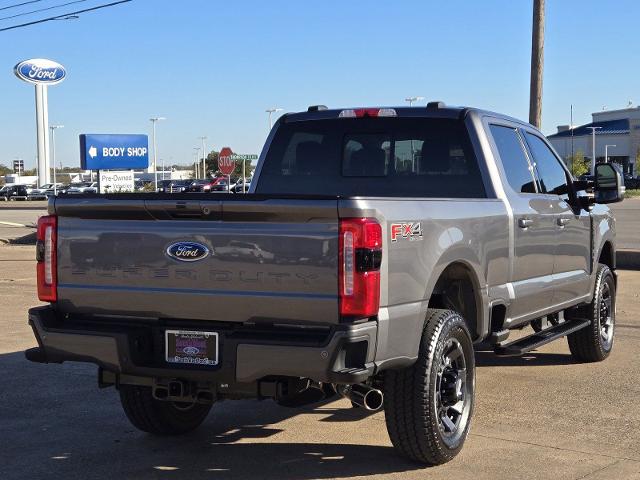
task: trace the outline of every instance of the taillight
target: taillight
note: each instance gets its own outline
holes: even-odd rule
[[[55,302],[57,299],[57,217],[54,215],[40,217],[38,221],[37,232],[36,257],[37,263],[37,282],[38,296],[41,301]]]
[[[377,315],[379,307],[380,291],[380,266],[382,258],[382,230],[380,224],[373,218],[345,218],[340,220],[339,231],[339,268],[340,312],[341,316],[350,316],[365,317]]]
[[[350,109],[342,110],[339,114],[339,118],[353,118],[376,117],[393,117],[397,116],[395,109],[389,108],[359,108],[357,109]]]

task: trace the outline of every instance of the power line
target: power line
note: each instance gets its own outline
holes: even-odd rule
[[[28,1],[0,8],[0,11],[18,7],[23,6],[29,4],[37,3],[43,0],[31,0],[29,1]]]
[[[0,32],[24,27],[42,23],[55,20],[64,19],[67,17],[101,9],[111,7],[119,4],[131,2],[133,0],[120,0],[112,3],[100,5],[90,8],[67,13],[34,21],[26,23],[3,28],[0,29]]]
[[[4,17],[0,17],[0,21],[19,17],[33,14],[54,9],[59,8],[73,4],[85,2],[87,0],[76,0],[62,4],[55,5],[53,6],[21,13],[10,16]]]

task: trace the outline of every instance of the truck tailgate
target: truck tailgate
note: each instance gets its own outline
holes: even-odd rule
[[[133,195],[101,197],[58,198],[51,208],[58,216],[58,309],[64,312],[157,318],[246,322],[292,322],[335,323],[339,322],[338,301],[338,219],[336,198],[267,198],[263,196],[201,195],[157,196]],[[208,249],[209,255],[194,261],[177,260],[167,252],[180,249],[180,242],[194,242]]]

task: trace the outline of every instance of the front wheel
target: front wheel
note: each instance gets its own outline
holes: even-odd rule
[[[157,435],[176,435],[186,433],[195,429],[205,420],[212,406],[211,404],[187,403],[163,401],[153,398],[151,388],[143,386],[121,385],[119,390],[121,402],[126,415],[131,423],[140,430]]]
[[[593,300],[589,305],[581,307],[568,313],[568,317],[588,318],[592,323],[586,327],[567,336],[570,350],[573,357],[580,362],[595,362],[605,360],[613,349],[616,308],[616,287],[613,274],[607,265],[600,264],[596,273],[595,291]]]
[[[454,458],[462,448],[468,434],[474,405],[475,369],[473,344],[465,321],[462,316],[452,310],[429,309],[421,342],[418,360],[411,366],[404,369],[386,371],[384,378],[384,408],[387,428],[392,444],[404,456],[416,461],[431,465],[443,464]]]

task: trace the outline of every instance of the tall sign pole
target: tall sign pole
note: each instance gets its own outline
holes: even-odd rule
[[[49,137],[48,110],[48,85],[54,85],[63,81],[66,77],[66,71],[64,67],[56,62],[46,59],[33,59],[20,62],[14,68],[15,75],[22,80],[35,86],[36,121],[37,137],[37,153],[38,187],[50,182]]]
[[[539,128],[541,127],[542,99],[543,71],[544,55],[544,30],[545,0],[534,0],[533,5],[532,51],[531,56],[530,102],[529,123]]]
[[[49,135],[48,108],[48,89],[47,85],[41,84],[35,84],[36,113],[37,141],[38,167],[38,186],[50,183]]]

